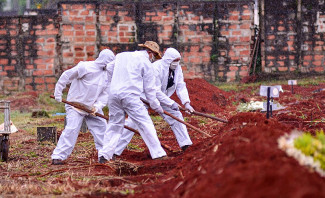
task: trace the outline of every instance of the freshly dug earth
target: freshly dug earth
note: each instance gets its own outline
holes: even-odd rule
[[[265,113],[257,112],[238,113],[235,104],[252,100],[266,100],[258,95],[258,87],[254,86],[240,89],[240,92],[225,92],[201,79],[186,80],[191,100],[191,105],[198,111],[211,114],[223,119],[227,119],[229,123],[222,123],[206,118],[184,114],[187,122],[210,134],[211,138],[206,137],[200,133],[189,129],[189,133],[193,142],[192,146],[184,152],[180,150],[173,134],[169,127],[164,121],[154,120],[161,142],[170,146],[175,152],[168,151],[168,158],[163,160],[152,160],[141,138],[135,136],[131,142],[133,146],[126,150],[116,160],[105,165],[97,165],[97,154],[93,145],[88,145],[85,149],[83,142],[92,142],[92,136],[88,133],[80,133],[78,140],[78,144],[64,166],[51,166],[49,159],[45,164],[46,168],[31,165],[20,171],[9,171],[10,167],[1,162],[0,187],[5,194],[17,195],[17,192],[9,191],[4,186],[11,182],[22,184],[26,182],[48,188],[54,186],[55,191],[35,192],[21,190],[18,192],[33,195],[51,195],[87,197],[212,197],[325,197],[325,179],[306,167],[301,166],[277,147],[277,139],[282,135],[296,129],[312,133],[325,127],[324,122],[310,122],[315,120],[322,121],[325,116],[325,91],[315,91],[324,88],[325,84],[295,86],[295,93],[291,94],[291,87],[283,85],[284,91],[276,101],[287,108],[273,112],[271,119],[266,119]],[[41,147],[36,143],[35,137],[20,142],[24,144],[19,148],[27,153],[36,148],[41,149],[35,153],[46,162],[55,146]],[[20,162],[22,164],[32,161],[31,157],[13,154],[9,157],[12,163]],[[24,131],[11,135],[18,139],[23,137]],[[133,148],[134,145],[145,150],[142,152]],[[63,120],[53,119],[48,122],[59,122]]]

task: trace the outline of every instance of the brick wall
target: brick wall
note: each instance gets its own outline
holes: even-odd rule
[[[56,17],[47,15],[46,17],[41,16],[23,17],[0,18],[0,83],[1,93],[7,94],[13,91],[26,90],[53,90],[56,82],[56,77],[55,70],[57,54],[56,50],[58,30],[58,27],[56,23]]]
[[[89,4],[79,3],[77,4],[59,4],[59,15],[61,16],[61,20],[59,22],[60,26],[59,33],[60,31],[59,38],[60,48],[59,52],[60,56],[60,71],[63,71],[75,65],[81,61],[93,60],[97,57],[98,51],[97,39],[98,33],[96,25],[97,25],[97,11],[96,4]]]
[[[61,60],[62,71],[73,66],[81,60],[93,60],[102,48],[109,48],[117,53],[122,51],[138,49],[137,44],[152,39],[160,44],[162,53],[167,47],[175,47],[180,51],[183,57],[182,61],[184,73],[186,78],[198,77],[213,81],[217,80],[226,81],[231,81],[247,75],[251,42],[253,14],[251,1],[215,2],[179,2],[173,1],[144,3],[140,2],[125,2],[93,3],[81,4],[77,2],[61,3],[59,7],[59,15],[63,16],[60,22]]]
[[[202,1],[198,2],[176,1],[149,2],[133,1],[118,1],[114,2],[84,1],[62,2],[58,4],[58,10],[53,13],[43,13],[37,16],[0,18],[0,81],[1,93],[8,93],[20,90],[53,90],[57,79],[63,71],[76,65],[79,61],[94,60],[101,49],[110,48],[116,53],[123,51],[139,49],[138,44],[150,40],[158,42],[162,52],[169,47],[173,47],[181,51],[183,70],[186,78],[204,78],[211,81],[232,81],[247,75],[249,60],[253,22],[253,3],[249,0],[241,1]]]
[[[325,5],[323,0],[303,0],[299,6],[296,0],[273,0],[271,1],[265,1],[265,14],[264,18],[265,26],[264,39],[265,41],[264,46],[263,71],[267,73],[311,73],[324,73],[325,67],[325,49],[324,45],[325,33]]]
[[[55,83],[63,71],[76,65],[79,61],[88,60],[94,60],[101,49],[110,48],[117,54],[122,51],[139,49],[137,45],[148,40],[158,41],[162,52],[169,47],[173,47],[181,51],[183,70],[186,78],[204,78],[210,81],[234,81],[248,75],[254,39],[253,12],[253,0],[187,1],[130,1],[84,1],[62,2],[58,4],[58,9],[51,12],[43,12],[37,16],[0,17],[0,94],[7,94],[13,91],[26,90],[50,91],[54,89]],[[324,73],[325,65],[325,49],[324,45],[325,23],[325,5],[323,0],[272,0],[268,1],[260,0],[262,68],[260,72],[271,73]]]

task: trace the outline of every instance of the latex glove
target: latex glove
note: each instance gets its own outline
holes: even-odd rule
[[[98,113],[98,108],[94,107],[92,107],[92,111],[91,115],[96,116],[97,111]]]
[[[173,110],[178,111],[179,111],[179,107],[177,103],[176,102],[172,104],[170,108]]]
[[[55,100],[58,102],[62,102],[62,96],[55,96]]]
[[[164,112],[163,108],[160,106],[157,108],[153,110],[160,114],[163,114]]]
[[[188,101],[185,105],[186,112],[187,110],[188,112],[193,113],[195,111],[193,107],[191,106],[189,102]]]

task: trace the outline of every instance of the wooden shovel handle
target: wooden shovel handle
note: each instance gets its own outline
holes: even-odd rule
[[[62,98],[62,102],[70,105],[75,107],[88,113],[92,113],[92,111],[86,108],[81,105],[79,105],[75,103],[67,101],[63,99]],[[125,125],[124,124],[124,128],[125,128],[141,136],[139,132],[139,131],[136,130],[136,129],[129,127]],[[169,146],[162,143],[161,142],[161,146],[167,150],[171,152],[176,152],[169,147]],[[99,113],[95,113],[96,116],[103,118],[107,120],[109,120],[109,117],[101,114]],[[49,97],[54,99],[56,98],[52,95]]]
[[[171,117],[179,122],[180,122],[193,129],[196,131],[201,133],[208,137],[210,137],[212,136],[203,131],[197,128],[190,124],[185,122],[177,117],[171,114],[166,111],[164,111],[164,115],[165,114]],[[150,106],[149,103],[149,102],[142,98],[141,99],[140,97],[141,101]]]
[[[217,117],[202,113],[200,112],[194,111],[190,113],[193,114],[205,117],[219,121],[225,123],[229,122],[228,121],[220,118],[217,118]],[[179,105],[180,110],[185,111],[187,110]]]

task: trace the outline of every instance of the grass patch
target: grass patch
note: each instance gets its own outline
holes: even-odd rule
[[[140,152],[144,151],[144,149],[139,147],[140,146],[130,143],[127,145],[127,148],[130,150],[142,151]]]
[[[155,122],[159,122],[163,121],[163,118],[159,115],[157,116],[151,116],[152,121]]]

